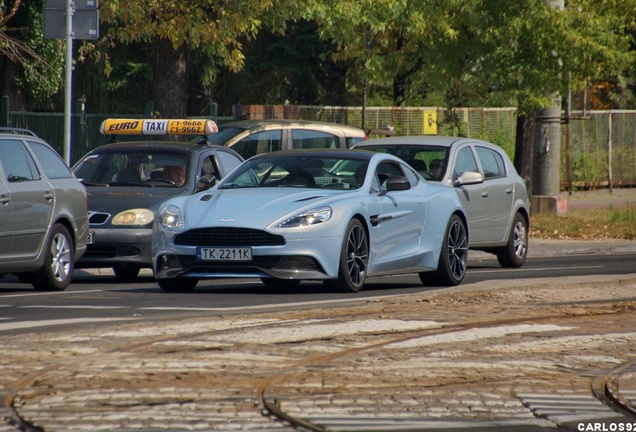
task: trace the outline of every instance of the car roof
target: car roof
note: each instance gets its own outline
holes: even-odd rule
[[[379,153],[361,149],[296,149],[292,150],[286,150],[260,154],[253,157],[249,160],[265,159],[274,157],[309,156],[318,156],[326,158],[340,158],[353,157],[365,159],[370,159]]]
[[[5,137],[15,137],[15,135],[19,135],[26,136],[33,138],[39,138],[36,133],[28,129],[20,128],[0,127],[0,136]]]
[[[129,141],[109,143],[98,147],[90,151],[92,152],[113,151],[124,149],[129,149],[133,150],[140,149],[144,150],[153,149],[153,150],[162,149],[185,151],[198,151],[199,149],[212,148],[223,149],[227,152],[228,148],[220,145],[211,145],[199,144],[194,142],[174,141],[156,141]]]
[[[468,143],[477,143],[485,145],[499,147],[494,144],[489,142],[477,139],[460,137],[429,135],[422,135],[418,136],[401,136],[382,138],[373,139],[355,144],[354,148],[360,148],[383,145],[421,145],[445,147],[450,147],[457,144]]]
[[[242,120],[226,123],[220,126],[221,129],[225,129],[231,127],[243,129],[264,129],[278,127],[320,128],[328,128],[337,129],[351,133],[358,133],[364,136],[364,132],[362,129],[352,126],[334,123],[315,121],[288,119],[256,119],[252,120]]]

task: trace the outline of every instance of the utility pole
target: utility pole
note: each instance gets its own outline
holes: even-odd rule
[[[557,212],[560,187],[560,158],[561,136],[561,94],[555,93],[550,95],[551,105],[538,112],[535,124],[534,145],[532,169],[532,210],[539,212]],[[564,7],[564,0],[545,0],[546,5],[561,11]]]
[[[71,166],[71,123],[73,43],[73,39],[94,40],[99,39],[99,23],[98,0],[46,0],[44,12],[44,37],[52,39],[65,39],[65,99],[64,122],[64,160]]]

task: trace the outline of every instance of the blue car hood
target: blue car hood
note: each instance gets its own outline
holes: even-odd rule
[[[145,208],[156,211],[161,203],[176,195],[184,193],[184,188],[157,188],[103,187],[96,187],[88,186],[86,188],[88,196],[88,203],[89,211],[115,214],[122,211],[134,208]]]
[[[347,197],[356,192],[327,191],[312,189],[274,188],[212,190],[192,196],[187,200],[184,210],[184,215],[188,229],[219,226],[230,227],[244,227],[258,229],[263,229],[284,216],[292,216],[298,212],[315,208],[326,205],[334,200],[334,195],[338,195],[338,199]]]

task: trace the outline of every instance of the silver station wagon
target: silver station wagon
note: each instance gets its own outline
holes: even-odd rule
[[[87,197],[85,188],[74,176],[62,158],[44,141],[28,130],[7,128],[0,128],[0,275],[10,273],[17,275],[21,281],[30,283],[38,290],[64,290],[70,283],[75,263],[85,252],[88,229]]]

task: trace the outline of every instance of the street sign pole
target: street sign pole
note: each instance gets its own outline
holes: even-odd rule
[[[44,37],[51,39],[65,39],[65,99],[64,122],[64,158],[69,165],[71,164],[71,121],[73,53],[73,39],[88,40],[95,40],[99,38],[99,21],[98,0],[45,0],[44,19]]]
[[[66,40],[65,73],[65,99],[64,122],[64,158],[68,165],[71,166],[71,112],[72,90],[72,68],[73,32],[73,21],[74,7],[73,0],[67,0],[66,7]]]

